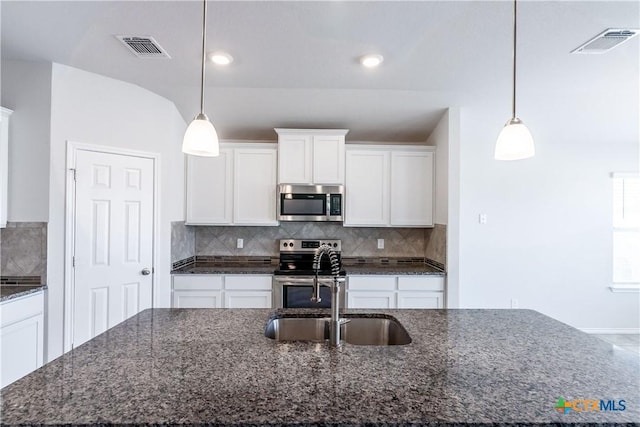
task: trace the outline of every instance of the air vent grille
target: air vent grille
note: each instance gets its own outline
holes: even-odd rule
[[[171,58],[168,54],[157,42],[153,37],[147,36],[127,36],[119,35],[115,37],[119,40],[135,55],[140,58]]]
[[[571,51],[571,53],[586,54],[599,54],[607,52],[617,46],[632,38],[638,34],[639,30],[623,29],[607,29],[598,35],[577,48]]]

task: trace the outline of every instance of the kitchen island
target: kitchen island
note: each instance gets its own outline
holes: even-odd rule
[[[638,355],[617,348],[531,310],[384,310],[402,323],[412,338],[412,344],[395,346],[359,346],[346,344],[340,349],[330,348],[327,344],[302,342],[277,342],[264,336],[265,324],[274,311],[267,309],[147,309],[0,391],[3,424],[169,424],[268,425],[345,424],[355,425],[402,424],[456,425],[463,423],[494,425],[632,424],[640,422],[640,363]],[[604,401],[608,410],[580,411],[580,399]],[[566,413],[555,408],[560,398],[575,405]],[[312,310],[285,310],[305,314]]]

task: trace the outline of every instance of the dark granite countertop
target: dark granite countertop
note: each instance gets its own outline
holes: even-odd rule
[[[204,263],[200,264],[196,263],[196,264],[184,267],[171,271],[171,274],[228,274],[232,275],[239,274],[262,274],[271,275],[277,267],[273,265],[251,264],[208,264]]]
[[[446,274],[443,271],[427,264],[413,264],[407,265],[395,264],[391,265],[377,264],[365,264],[361,265],[345,265],[345,269],[348,275],[352,274],[355,275],[426,275],[443,276]]]
[[[262,335],[272,309],[150,309],[138,314],[0,391],[3,424],[112,424],[273,425],[463,425],[635,425],[640,421],[640,361],[637,354],[617,349],[602,341],[531,310],[381,310],[397,318],[406,328],[414,341],[409,345],[384,347],[345,345],[339,350],[320,343],[276,342]],[[571,411],[565,414],[554,409],[559,399],[625,400],[625,411]]]
[[[347,274],[378,275],[430,275],[443,276],[446,274],[441,270],[426,264],[417,264],[417,263],[405,265],[401,264],[392,264],[369,263],[357,265],[345,265],[344,268]],[[218,264],[196,263],[172,271],[171,274],[272,274],[277,269],[277,265],[248,263],[244,264],[240,263]]]
[[[10,300],[15,299],[34,293],[40,292],[46,290],[46,285],[38,284],[22,285],[18,285],[0,284],[0,303]]]

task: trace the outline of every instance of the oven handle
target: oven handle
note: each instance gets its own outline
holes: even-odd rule
[[[288,278],[290,277],[284,278],[274,276],[276,282],[280,285],[287,285],[304,284],[313,285],[313,278]],[[320,283],[332,283],[334,279],[332,278],[319,278],[318,281]],[[346,282],[346,278],[340,277],[337,282],[343,283]]]

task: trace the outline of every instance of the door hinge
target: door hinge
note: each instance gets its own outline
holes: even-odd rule
[[[72,258],[72,267],[75,267],[76,266],[75,257],[74,255]]]
[[[72,172],[73,176],[73,180],[76,181],[77,177],[77,170],[74,168],[72,168],[68,169]]]

